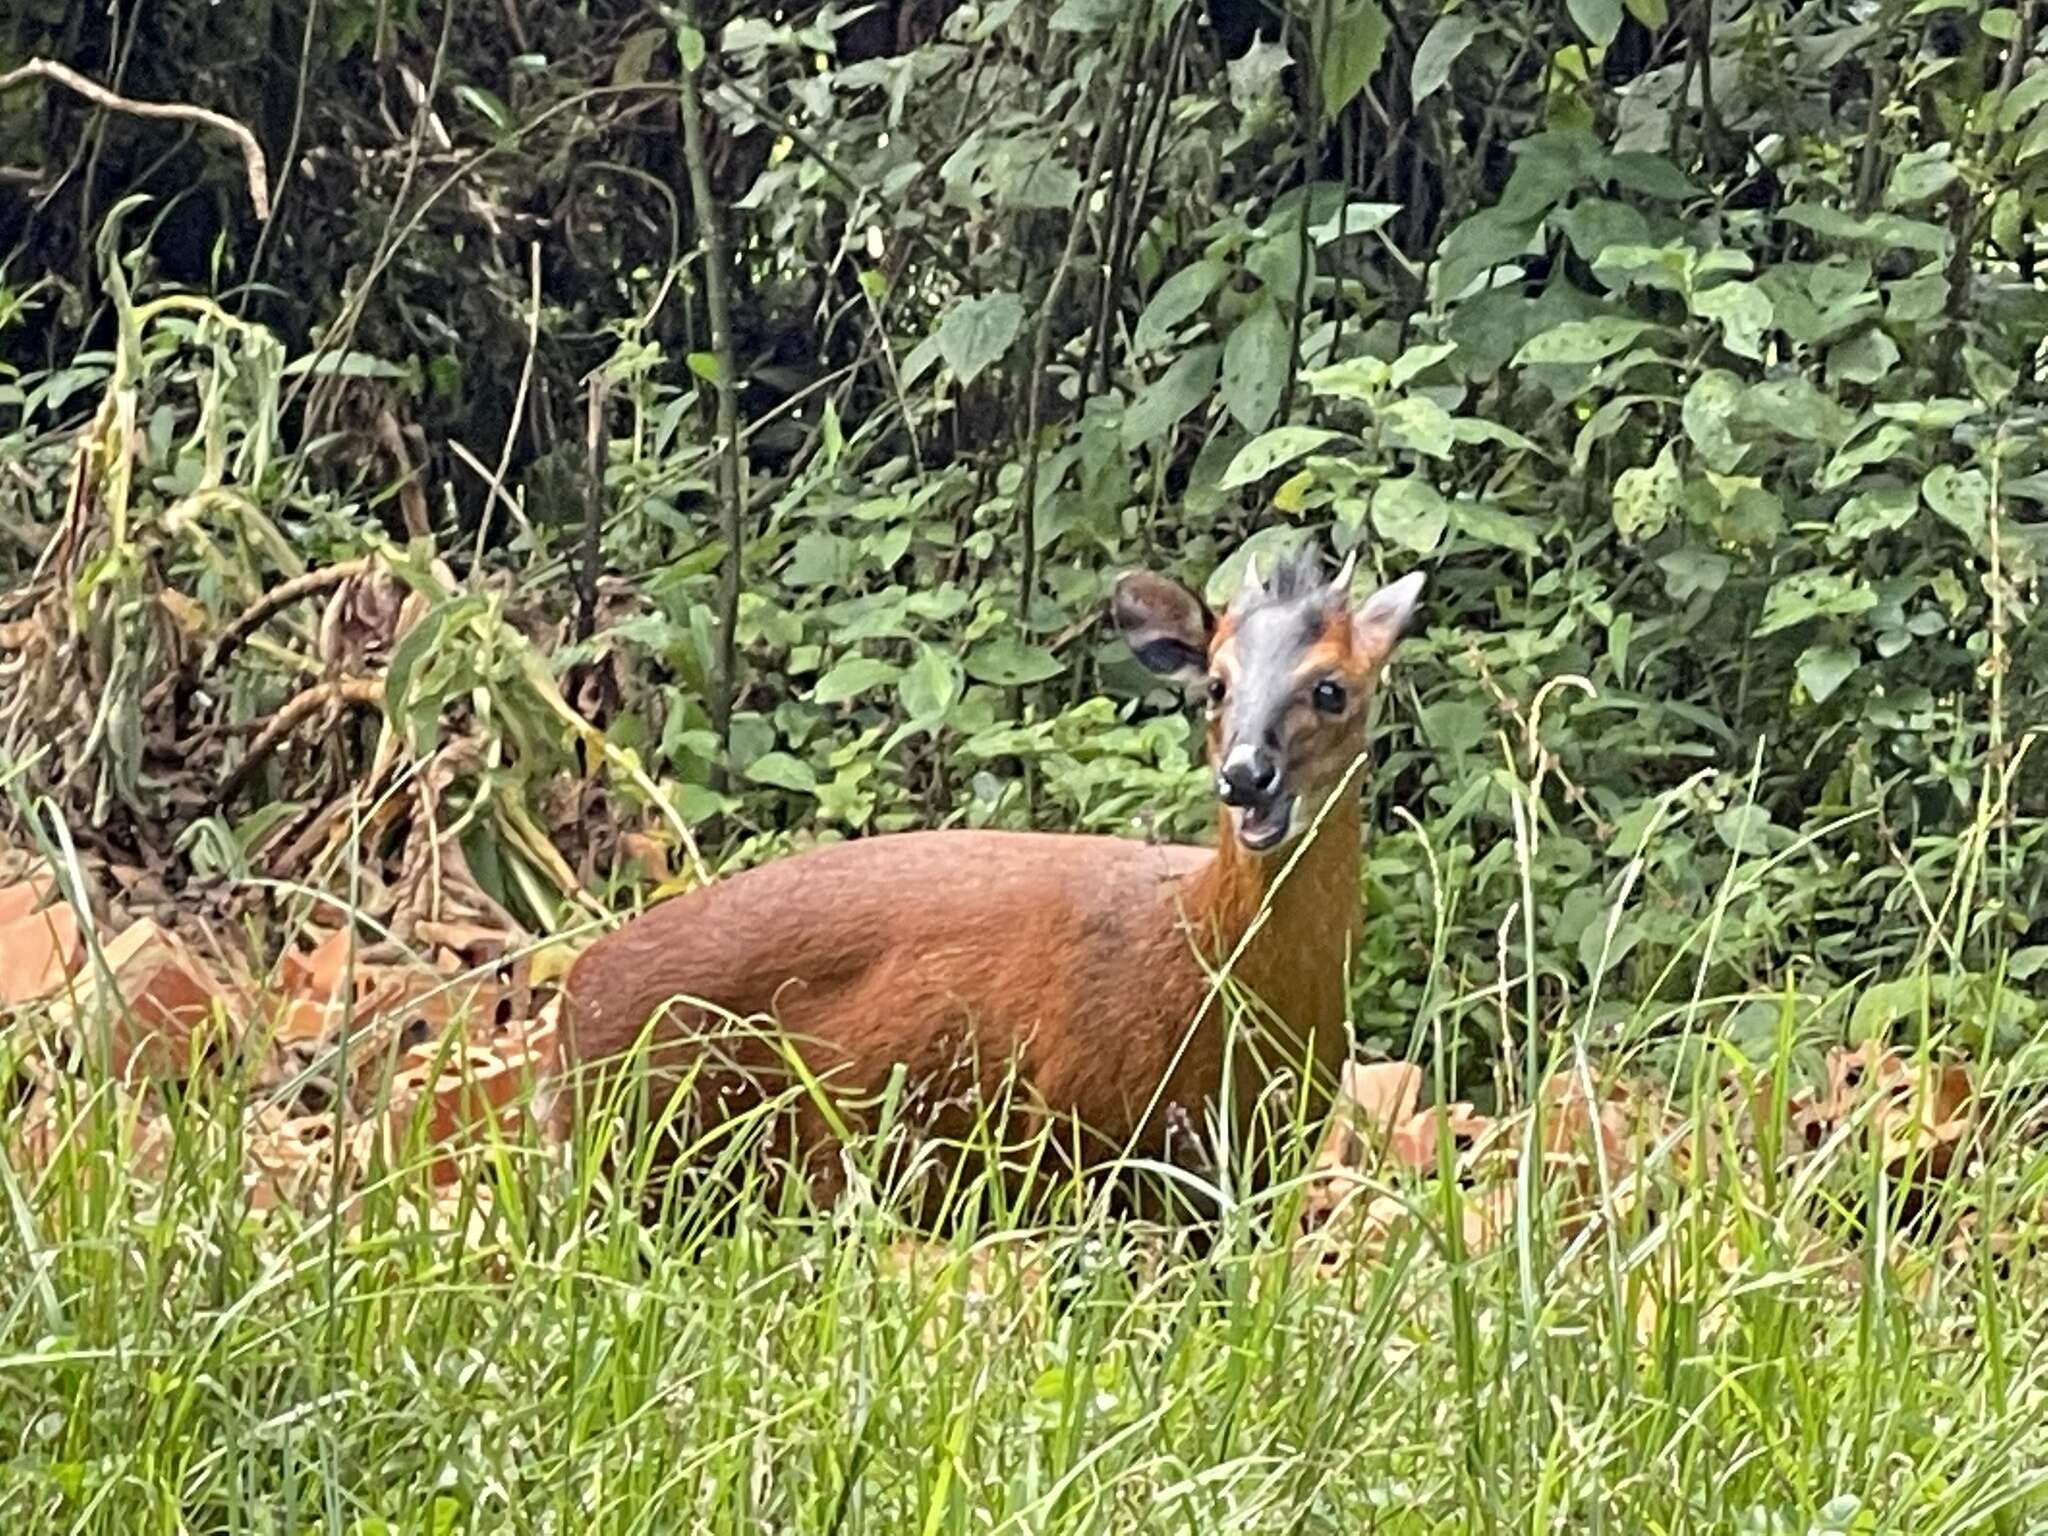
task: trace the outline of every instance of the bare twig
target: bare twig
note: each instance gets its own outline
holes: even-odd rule
[[[184,103],[139,101],[118,95],[67,66],[52,60],[35,58],[0,76],[0,92],[36,77],[60,84],[105,110],[148,119],[182,121],[200,124],[227,134],[236,141],[244,161],[249,194],[257,219],[266,221],[270,212],[270,195],[266,161],[260,145],[252,132],[240,122],[215,111]]]
[[[595,631],[598,572],[606,497],[605,484],[608,445],[607,414],[608,392],[606,379],[601,371],[592,374],[588,383],[587,449],[585,511],[580,555],[578,561],[576,639],[588,640]]]
[[[487,495],[479,517],[473,569],[480,569],[483,562],[496,498],[506,495],[503,487],[530,389],[536,354],[541,294],[541,268],[538,241],[529,244],[529,320],[526,351],[500,456],[495,470],[487,482]]]

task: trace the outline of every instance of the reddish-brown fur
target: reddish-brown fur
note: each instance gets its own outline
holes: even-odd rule
[[[1310,1054],[1326,1089],[1344,1052],[1346,963],[1360,930],[1360,818],[1356,779],[1333,801],[1285,880],[1273,887],[1296,847],[1258,855],[1240,846],[1225,818],[1215,850],[1106,837],[968,830],[910,833],[845,842],[760,867],[667,901],[591,947],[569,973],[566,1059],[590,1064],[628,1052],[657,1013],[648,1051],[656,1083],[696,1061],[698,1107],[758,1103],[763,1084],[786,1084],[776,1045],[758,1034],[735,1036],[729,1024],[681,997],[775,1026],[851,1117],[903,1065],[931,1130],[955,1135],[1002,1086],[1010,1065],[1035,1111],[1077,1121],[1111,1145],[1159,1155],[1176,1108],[1199,1128],[1224,1079],[1227,1004],[1213,995],[1209,969],[1231,955],[1271,891],[1271,913],[1237,959],[1234,974],[1287,1028],[1261,1054],[1298,1064]],[[1290,729],[1290,765],[1305,786],[1327,793],[1363,751],[1365,703],[1386,648],[1354,645],[1348,617],[1306,647],[1304,665],[1337,670],[1360,690],[1361,701],[1343,720],[1297,719]],[[797,1148],[830,1184],[827,1119],[812,1107],[796,1116]],[[1234,1057],[1241,1112],[1263,1081],[1243,1054]],[[1210,643],[1211,666],[1228,672],[1232,629],[1226,618]]]

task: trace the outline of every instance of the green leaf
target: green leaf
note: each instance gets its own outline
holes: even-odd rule
[[[1262,431],[1272,419],[1283,391],[1291,357],[1292,338],[1277,303],[1269,296],[1262,298],[1230,334],[1222,355],[1221,396],[1232,417],[1248,432]]]
[[[1389,446],[1408,449],[1432,458],[1448,458],[1454,441],[1453,418],[1435,400],[1423,395],[1404,397],[1380,411],[1379,420],[1382,432]]]
[[[818,782],[815,773],[808,764],[785,752],[771,751],[755,759],[745,770],[747,777],[754,782],[798,793],[810,794],[816,791]]]
[[[1974,548],[1982,545],[1986,538],[1990,505],[1989,486],[1983,473],[1976,469],[1959,469],[1952,465],[1940,465],[1928,472],[1921,483],[1921,493],[1931,510],[1967,537]]]
[[[1189,412],[1207,398],[1216,383],[1222,349],[1213,343],[1191,349],[1177,358],[1160,377],[1148,385],[1125,411],[1120,433],[1126,451],[1165,439]]]
[[[1220,483],[1223,489],[1233,489],[1259,480],[1272,471],[1341,436],[1338,432],[1297,424],[1287,424],[1269,430],[1252,439],[1237,452]]]
[[[1200,309],[1228,274],[1228,269],[1222,262],[1203,260],[1182,268],[1161,284],[1141,315],[1133,331],[1132,346],[1139,353],[1157,350],[1170,343],[1174,329]]]
[[[1927,202],[1944,192],[1959,175],[1958,167],[1948,157],[1945,145],[1937,148],[1914,152],[1903,157],[1893,171],[1886,185],[1885,202],[1888,207],[1896,210]]]
[[[1834,531],[1838,545],[1845,549],[1860,545],[1877,536],[1905,525],[1916,513],[1919,498],[1916,489],[1910,486],[1886,486],[1861,492],[1849,498],[1836,513]]]
[[[814,702],[821,705],[841,704],[880,687],[894,684],[902,674],[897,665],[874,658],[854,655],[840,659],[817,683],[810,694]]]
[[[1992,406],[2000,405],[2012,392],[2019,381],[2016,369],[1974,346],[1966,345],[1962,349],[1962,358],[1974,392],[1979,399]]]
[[[1636,543],[1653,538],[1662,531],[1682,504],[1683,482],[1670,444],[1666,443],[1651,466],[1629,468],[1616,478],[1612,495],[1612,514],[1618,532],[1626,539]]]
[[[1315,40],[1321,107],[1326,120],[1334,120],[1361,90],[1380,66],[1392,28],[1376,0],[1330,0],[1314,13],[1325,25]]]
[[[511,133],[517,126],[517,120],[504,102],[488,89],[472,84],[463,84],[456,87],[454,93],[457,98],[474,109],[501,133]]]
[[[1455,61],[1469,46],[1480,31],[1480,22],[1468,12],[1456,12],[1441,17],[1434,23],[1417,48],[1411,70],[1411,100],[1418,106],[1446,84]]]
[[[1761,361],[1763,335],[1772,325],[1773,311],[1770,299],[1761,287],[1753,282],[1725,282],[1696,296],[1693,302],[1694,313],[1721,325],[1725,346],[1738,356]]]
[[[1044,648],[1026,644],[1010,636],[998,636],[982,642],[969,652],[964,666],[967,674],[979,681],[1000,686],[1020,686],[1040,682],[1057,675],[1064,669],[1056,656]]]
[[[1826,367],[1830,382],[1844,381],[1865,386],[1875,385],[1888,375],[1900,358],[1899,348],[1884,331],[1873,326],[1833,346],[1828,352]]]
[[[1814,645],[1802,652],[1796,664],[1796,673],[1800,683],[1816,704],[1823,703],[1857,670],[1861,659],[1859,653],[1851,647],[1828,645]]]
[[[1486,503],[1460,500],[1450,503],[1451,519],[1458,532],[1476,541],[1503,548],[1533,559],[1540,553],[1541,541],[1531,520]]]
[[[1660,29],[1668,23],[1669,13],[1667,0],[1625,0],[1627,10],[1646,28],[1652,30]]]
[[[1419,554],[1430,554],[1441,544],[1449,522],[1450,504],[1431,484],[1417,476],[1383,482],[1374,491],[1371,506],[1372,527],[1381,537]]]
[[[1821,236],[1852,244],[1864,244],[1880,247],[1897,247],[1945,257],[1951,238],[1943,226],[1883,213],[1860,218],[1830,204],[1794,203],[1781,210],[1780,216]]]
[[[1598,47],[1605,47],[1612,43],[1619,31],[1622,19],[1622,0],[1568,0],[1568,8],[1574,22],[1588,39]]]
[[[1015,293],[1006,291],[958,301],[942,318],[935,333],[938,349],[946,364],[964,387],[1005,355],[1018,334],[1025,312],[1023,300]]]
[[[1659,557],[1657,564],[1665,574],[1667,595],[1675,602],[1683,602],[1699,593],[1712,594],[1721,590],[1732,570],[1732,562],[1728,556],[1710,551],[1695,549],[1680,549]]]
[[[1516,366],[1545,364],[1594,365],[1626,349],[1646,334],[1661,329],[1651,322],[1619,316],[1607,316],[1594,319],[1562,322],[1527,341],[1513,359]]]
[[[1849,617],[1875,607],[1876,595],[1866,586],[1848,575],[1826,570],[1808,570],[1780,579],[1766,596],[1761,618],[1753,634],[1760,638],[1817,618]]]
[[[963,681],[959,664],[951,655],[929,644],[920,645],[918,658],[902,676],[897,686],[898,698],[910,723],[930,729],[941,723],[960,695]]]
[[[715,353],[702,351],[694,351],[686,354],[686,365],[691,373],[713,384],[721,383],[721,369],[719,359]]]
[[[1703,371],[1688,391],[1682,404],[1681,419],[1687,436],[1710,468],[1725,473],[1733,470],[1743,457],[1743,446],[1734,437],[1729,425],[1742,399],[1743,385],[1737,376],[1720,368]]]

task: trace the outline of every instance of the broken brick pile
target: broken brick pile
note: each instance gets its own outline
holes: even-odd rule
[[[256,1105],[242,1132],[245,1187],[253,1209],[309,1205],[342,1197],[380,1169],[422,1168],[439,1187],[458,1183],[462,1151],[496,1139],[522,1140],[534,1086],[556,1067],[556,1003],[511,935],[466,924],[417,923],[412,936],[425,953],[393,954],[394,945],[367,945],[351,926],[316,930],[313,944],[291,948],[263,975],[230,950],[208,956],[152,918],[139,917],[110,932],[93,932],[44,869],[0,888],[0,1004],[31,1029],[35,1043],[16,1061],[17,1111],[6,1154],[22,1169],[46,1164],[67,1088],[82,1079],[111,1083],[130,1123],[125,1141],[138,1173],[161,1166],[165,1139],[158,1088],[231,1066],[246,1073]]]

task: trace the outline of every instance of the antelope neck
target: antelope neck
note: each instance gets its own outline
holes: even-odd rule
[[[1195,898],[1198,909],[1214,914],[1217,964],[1227,958],[1270,898],[1270,911],[1238,961],[1234,972],[1269,1005],[1284,1016],[1297,998],[1314,1011],[1327,1004],[1332,987],[1341,993],[1346,953],[1361,927],[1361,811],[1357,787],[1347,785],[1308,836],[1310,844],[1298,854],[1292,842],[1261,855],[1244,849],[1232,832],[1227,811],[1219,819],[1217,853],[1197,878]]]

